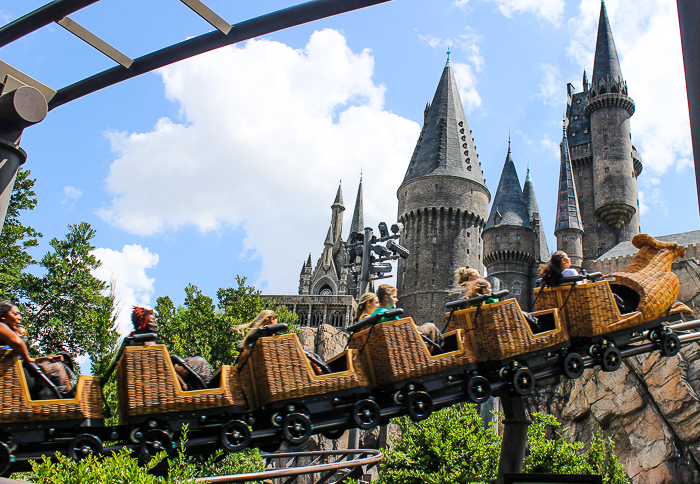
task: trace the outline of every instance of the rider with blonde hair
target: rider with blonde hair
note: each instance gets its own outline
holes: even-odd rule
[[[371,316],[374,311],[379,307],[379,299],[376,294],[371,292],[367,292],[360,298],[353,322],[354,323]]]
[[[243,324],[236,327],[235,330],[241,334],[245,334],[244,338],[237,346],[237,350],[242,351],[249,346],[249,338],[256,329],[273,324],[277,324],[278,318],[277,314],[271,310],[262,310],[253,320],[248,323]]]

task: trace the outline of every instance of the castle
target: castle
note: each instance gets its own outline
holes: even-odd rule
[[[443,314],[445,303],[457,297],[453,287],[455,270],[463,266],[475,268],[488,277],[495,289],[508,289],[524,309],[530,308],[539,268],[550,256],[529,169],[521,188],[509,143],[499,183],[493,198],[486,184],[474,141],[463,108],[448,56],[432,102],[425,106],[423,126],[403,180],[397,191],[398,205],[397,220],[405,225],[400,244],[410,250],[412,256],[398,261],[397,280],[401,307],[417,321],[431,321]],[[557,249],[568,253],[575,268],[593,271],[620,267],[636,251],[628,241],[641,232],[637,180],[643,168],[640,155],[632,144],[629,120],[636,109],[622,74],[606,10],[603,2],[601,6],[593,70],[590,83],[584,70],[582,92],[576,92],[572,84],[567,84],[567,102],[560,151],[560,174],[554,235]],[[341,233],[344,208],[340,186],[332,208],[332,219],[322,254],[314,268],[310,257],[302,266],[299,295],[349,295],[359,298],[357,276],[344,267],[346,259]],[[360,181],[350,232],[362,230],[362,185]],[[700,232],[672,235],[689,248],[700,243]],[[681,277],[689,281],[696,277],[689,273]],[[687,260],[697,252],[689,249]],[[684,264],[685,272],[696,266]],[[318,309],[316,321],[322,320]]]

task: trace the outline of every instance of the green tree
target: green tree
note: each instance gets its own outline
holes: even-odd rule
[[[113,325],[113,310],[114,296],[104,295],[108,285],[93,276],[91,271],[99,267],[100,262],[92,253],[95,247],[91,244],[96,232],[87,222],[69,226],[69,232],[64,239],[53,238],[50,243],[52,250],[41,259],[40,265],[45,271],[43,276],[24,274],[20,300],[23,316],[33,349],[41,353],[53,353],[64,351],[74,355],[86,354],[100,358],[103,351],[99,347],[107,342],[103,339],[109,332],[112,343],[117,340]],[[96,328],[103,332],[95,346]]]
[[[37,199],[33,189],[35,180],[29,177],[31,171],[20,168],[17,174],[15,183],[8,206],[5,222],[0,235],[0,299],[17,301],[21,292],[25,270],[36,263],[32,256],[26,251],[29,248],[38,246],[38,239],[43,235],[30,226],[25,226],[21,223],[20,216],[23,212],[33,210],[37,204]]]
[[[159,341],[167,346],[172,353],[184,357],[199,355],[207,359],[213,369],[225,364],[230,365],[234,363],[238,354],[236,346],[242,337],[234,328],[253,319],[266,305],[260,291],[253,287],[246,285],[246,278],[237,276],[237,288],[222,288],[217,291],[217,304],[212,298],[205,295],[192,283],[185,288],[185,300],[183,305],[176,307],[168,296],[158,298],[156,308],[158,315],[159,327],[158,332]],[[290,324],[292,331],[296,328],[297,315],[282,306],[273,308],[279,314],[279,322]]]
[[[446,484],[475,482],[492,483],[496,479],[502,438],[491,428],[485,428],[474,404],[444,408],[424,421],[415,424],[407,417],[396,419],[403,432],[401,439],[393,441],[393,449],[385,451],[379,482],[383,484]],[[601,474],[605,484],[623,484],[628,482],[624,468],[612,451],[613,441],[602,439],[599,434],[594,438],[589,450],[585,451],[583,443],[569,443],[558,435],[552,439],[545,437],[548,425],[558,429],[560,425],[554,417],[535,413],[533,422],[528,430],[528,451],[524,463],[524,472],[534,473],[587,474]]]

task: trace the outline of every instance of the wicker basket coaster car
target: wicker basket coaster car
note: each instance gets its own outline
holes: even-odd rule
[[[220,387],[200,390],[184,391],[176,373],[168,351],[164,345],[126,347],[118,363],[117,370],[117,384],[120,420],[123,424],[130,423],[130,419],[138,416],[229,407],[238,411],[244,410],[246,404],[238,373],[229,366],[222,366],[213,381],[220,382]]]
[[[60,427],[60,422],[93,419],[92,425],[101,425],[104,417],[100,384],[97,377],[83,375],[79,378],[74,399],[31,400],[27,382],[21,362],[16,354],[10,351],[0,357],[0,396],[2,403],[0,407],[0,424],[6,424],[20,422],[56,421],[55,426]]]
[[[638,326],[643,322],[642,313],[637,311],[621,315],[608,281],[600,281],[591,283],[542,289],[537,298],[536,306],[539,311],[548,308],[559,308],[561,316],[572,338],[588,338],[602,335]]]
[[[384,322],[363,330],[353,335],[348,347],[360,350],[367,361],[374,384],[379,385],[392,384],[474,364],[475,358],[470,347],[464,345],[461,330],[452,331],[443,335],[447,347],[451,346],[450,351],[433,356],[411,318]]]
[[[545,351],[552,351],[568,346],[569,337],[566,327],[562,325],[556,308],[530,313],[539,320],[542,326],[542,332],[534,332],[527,320],[526,320],[516,299],[509,299],[489,304],[485,304],[446,314],[449,319],[446,331],[454,330],[459,328],[463,330],[464,344],[474,349],[477,360],[481,363],[490,363],[501,366],[506,364],[515,358],[527,358],[529,354],[535,355]]]
[[[317,375],[307,357],[296,334],[286,334],[275,336],[263,337],[256,341],[253,347],[242,354],[240,360],[239,372],[247,400],[253,409],[257,409],[265,405],[280,401],[321,395],[338,391],[356,389],[360,392],[367,392],[371,383],[366,368],[358,361],[356,350],[347,350],[326,362],[334,372],[327,374]]]

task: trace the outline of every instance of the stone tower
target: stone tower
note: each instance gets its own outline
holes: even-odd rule
[[[620,242],[631,240],[640,230],[637,178],[642,170],[641,158],[631,142],[630,119],[635,109],[634,101],[628,96],[627,85],[623,78],[604,2],[601,6],[593,72],[589,86],[585,71],[583,77],[583,92],[575,93],[571,83],[567,87],[568,94],[566,115],[567,135],[583,231],[583,267],[590,261],[596,259]]]
[[[483,231],[484,260],[489,276],[500,280],[500,289],[510,290],[510,295],[516,298],[523,309],[528,311],[531,301],[533,268],[537,266],[538,238],[531,224],[528,209],[513,161],[509,142],[508,151],[489,217]]]
[[[557,250],[564,250],[569,256],[573,267],[577,269],[581,268],[583,260],[583,225],[581,221],[578,199],[573,173],[565,127],[564,126],[562,141],[560,145],[561,157],[559,187],[555,226],[555,235],[557,239]]]
[[[406,310],[406,314],[421,322],[443,320],[444,304],[450,299],[450,288],[453,284],[455,270],[463,265],[483,270],[481,233],[485,224],[490,199],[478,158],[448,57],[446,64],[433,99],[424,111],[424,124],[403,181],[398,190],[398,220],[404,224],[401,244],[410,250],[412,256],[398,261],[397,280],[399,295],[399,306]]]

